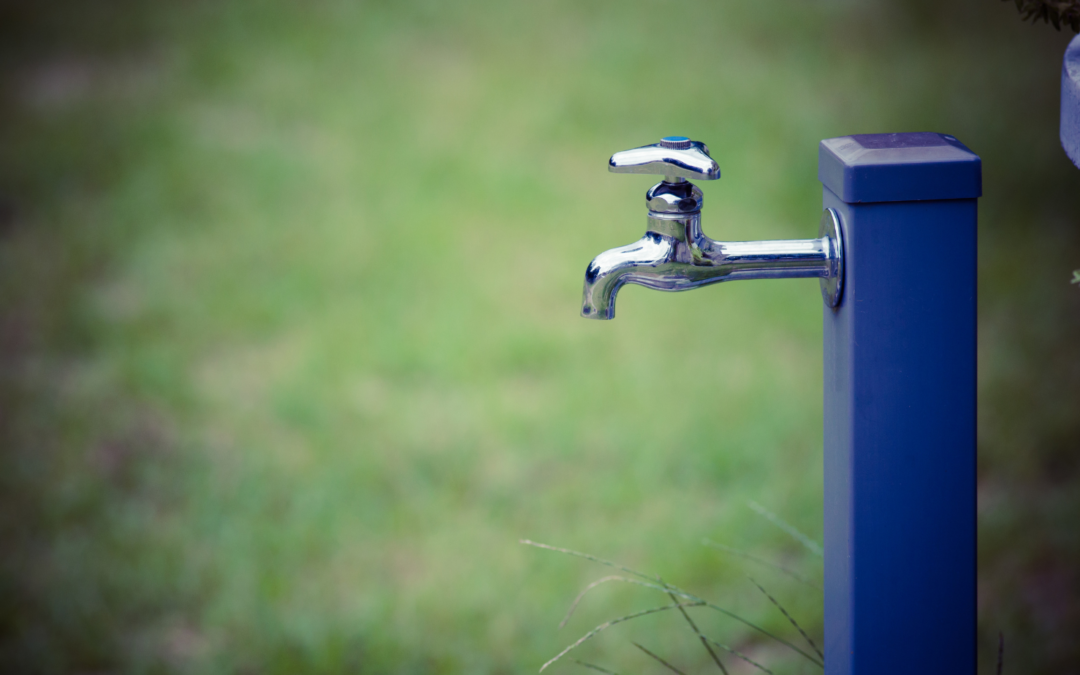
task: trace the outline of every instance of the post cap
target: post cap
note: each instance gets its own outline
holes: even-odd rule
[[[981,197],[981,159],[953,136],[930,132],[911,133],[861,134],[822,140],[819,147],[819,180],[845,202],[853,203],[963,199]]]

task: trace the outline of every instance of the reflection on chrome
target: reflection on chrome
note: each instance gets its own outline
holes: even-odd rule
[[[666,178],[647,192],[648,224],[646,234],[637,242],[603,252],[591,262],[586,270],[581,315],[588,318],[613,319],[616,295],[623,285],[629,283],[665,291],[682,291],[724,281],[743,279],[820,278],[823,298],[828,306],[834,307],[841,301],[843,273],[843,243],[840,219],[836,210],[828,209],[822,214],[818,239],[741,242],[719,242],[706,237],[701,230],[702,192],[685,179],[714,179],[719,177],[719,170],[704,145],[682,137],[667,137],[658,144],[616,154],[609,162],[609,171],[621,173],[659,173]]]

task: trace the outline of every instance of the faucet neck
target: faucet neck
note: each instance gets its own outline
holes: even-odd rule
[[[678,241],[689,243],[700,230],[701,213],[697,212],[685,214],[666,213],[649,211],[647,219],[647,231],[669,237]]]
[[[679,182],[661,181],[648,190],[646,194],[646,205],[650,213],[667,214],[678,216],[700,212],[703,205],[703,194],[700,188],[689,181],[680,179]]]

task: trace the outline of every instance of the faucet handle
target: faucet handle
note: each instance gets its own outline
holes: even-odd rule
[[[710,156],[706,145],[683,136],[667,136],[658,143],[616,153],[610,158],[608,168],[611,173],[625,173],[663,175],[668,183],[678,183],[685,179],[696,180],[714,180],[720,178],[720,170],[718,164]]]

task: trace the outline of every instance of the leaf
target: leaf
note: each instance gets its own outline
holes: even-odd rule
[[[1022,20],[1037,23],[1040,19],[1045,23],[1051,24],[1060,32],[1062,23],[1069,27],[1075,32],[1080,33],[1080,0],[1014,0],[1018,11],[1022,16]]]

